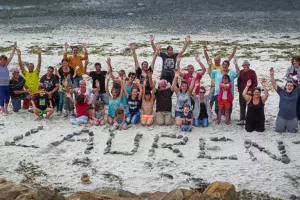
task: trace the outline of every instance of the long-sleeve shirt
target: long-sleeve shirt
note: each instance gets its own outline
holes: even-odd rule
[[[238,90],[241,94],[245,88],[247,84],[247,81],[250,79],[252,82],[251,86],[249,87],[249,91],[253,92],[254,87],[257,87],[257,78],[256,74],[254,70],[250,69],[247,71],[244,70],[244,69],[240,71],[240,73],[238,81]]]
[[[63,58],[65,59],[69,62],[69,66],[71,66],[74,70],[74,71],[76,70],[76,66],[79,66],[79,68],[77,72],[77,76],[81,76],[83,75],[85,71],[82,63],[82,60],[87,60],[88,58],[88,54],[86,51],[83,56],[77,56],[77,58],[72,57],[74,56],[69,56],[68,58],[66,51]]]

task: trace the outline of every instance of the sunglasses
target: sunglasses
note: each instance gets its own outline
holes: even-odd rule
[[[206,93],[204,91],[200,91],[199,93]]]

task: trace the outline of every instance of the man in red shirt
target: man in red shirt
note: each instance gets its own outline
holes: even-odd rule
[[[254,70],[250,69],[250,64],[248,60],[245,60],[242,65],[243,69],[240,72],[240,73],[237,84],[238,86],[239,95],[240,113],[240,121],[236,124],[239,125],[245,125],[246,111],[247,102],[246,101],[243,97],[242,93],[246,86],[248,80],[251,80],[252,82],[251,86],[249,87],[248,94],[252,95],[253,91],[254,88],[257,87],[257,78],[256,74]]]

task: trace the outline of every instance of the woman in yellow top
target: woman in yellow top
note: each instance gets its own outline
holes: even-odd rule
[[[41,56],[41,52],[42,52],[41,48],[38,48],[37,50],[38,58],[38,62],[37,67],[38,68],[34,69],[34,65],[33,63],[29,63],[27,66],[28,70],[26,70],[22,61],[21,57],[21,53],[20,49],[17,49],[18,60],[18,64],[19,64],[21,70],[26,82],[26,84],[28,87],[30,92],[30,99],[25,99],[24,98],[23,105],[23,109],[28,109],[29,107],[29,111],[32,111],[32,106],[30,106],[30,100],[31,99],[33,98],[35,94],[38,94],[39,81],[39,77],[41,65],[41,60],[42,60]]]
[[[79,66],[79,68],[77,72],[77,76],[73,78],[74,87],[77,88],[79,87],[79,82],[84,79],[83,78],[82,76],[85,72],[84,65],[83,67],[82,60],[86,60],[88,59],[87,44],[85,43],[83,43],[84,55],[82,56],[78,56],[78,46],[73,46],[72,49],[72,56],[68,56],[67,53],[69,45],[66,41],[65,46],[65,52],[63,58],[67,60],[69,64],[74,70],[75,72],[76,67]]]

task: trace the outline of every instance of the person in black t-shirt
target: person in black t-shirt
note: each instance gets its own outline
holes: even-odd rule
[[[33,108],[34,110],[34,114],[38,117],[37,120],[41,120],[43,117],[48,118],[52,115],[54,110],[53,109],[52,103],[50,99],[49,98],[48,94],[47,94],[45,89],[43,86],[39,86],[39,93],[32,101]]]
[[[176,65],[176,60],[177,56],[181,57],[189,44],[190,40],[190,36],[186,36],[185,41],[185,43],[181,51],[177,53],[174,53],[173,48],[172,46],[168,46],[167,49],[167,53],[164,53],[160,52],[159,55],[162,59],[162,66],[161,79],[167,80],[171,85],[172,83],[174,78],[174,74],[173,70],[175,69]],[[152,35],[150,35],[150,41],[154,52],[158,51],[157,50],[157,48],[154,43],[154,36]]]
[[[105,88],[105,82],[106,74],[111,72],[112,70],[111,64],[111,60],[109,57],[106,62],[107,62],[108,66],[108,71],[101,71],[101,64],[97,62],[94,66],[95,67],[95,71],[93,71],[87,72],[87,68],[88,62],[85,63],[85,74],[86,74],[92,78],[92,85],[93,89],[96,89],[96,81],[98,80],[100,84],[100,90],[98,95],[97,100],[101,99],[101,100],[104,104],[108,105],[108,100]]]

